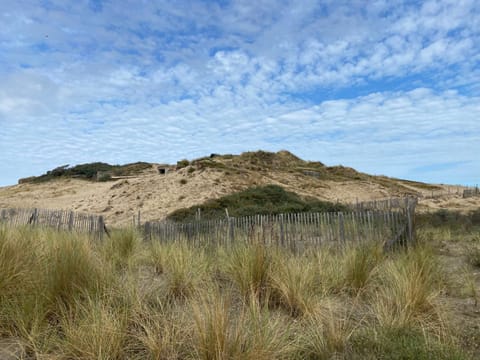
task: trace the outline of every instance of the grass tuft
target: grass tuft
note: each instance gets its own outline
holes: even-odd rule
[[[208,276],[209,263],[203,251],[199,249],[195,250],[184,244],[175,244],[168,248],[167,257],[165,264],[165,293],[167,298],[185,300],[193,295],[205,281]]]
[[[409,249],[397,259],[386,263],[382,270],[383,278],[382,286],[378,288],[374,305],[374,312],[380,325],[387,328],[410,328],[418,324],[430,326],[443,326],[439,315],[438,306],[435,301],[439,294],[442,286],[441,277],[441,271],[434,257],[431,249],[425,248]]]
[[[350,313],[344,310],[341,310],[331,303],[326,303],[307,317],[304,328],[299,340],[298,349],[298,357],[304,359],[330,359],[346,352],[351,338],[355,330],[355,326]]]
[[[468,262],[473,266],[477,268],[480,268],[480,236],[477,236],[467,248],[467,254]]]
[[[365,289],[370,281],[373,273],[378,266],[383,260],[383,248],[381,243],[370,243],[362,244],[355,246],[351,246],[346,249],[343,260],[344,280],[346,288],[355,293],[357,293]]]
[[[285,256],[276,261],[271,273],[272,293],[270,301],[274,301],[279,305],[286,309],[291,316],[296,317],[303,316],[310,313],[314,309],[315,305],[318,300],[315,285],[316,268],[312,262],[305,258],[293,257],[289,257],[285,263]]]
[[[121,358],[125,351],[125,345],[127,330],[127,324],[128,312],[123,308],[116,306],[110,306],[108,299],[94,298],[90,297],[83,301],[77,301],[74,309],[65,312],[61,322],[61,327],[64,337],[62,351],[67,358],[112,359],[117,359]]]
[[[235,246],[224,260],[224,271],[240,293],[244,300],[248,300],[253,293],[260,302],[265,301],[270,290],[270,279],[272,263],[272,257],[266,247],[261,244],[243,244]]]
[[[189,309],[173,306],[163,305],[159,307],[152,308],[144,304],[134,316],[133,321],[135,330],[133,336],[135,341],[138,345],[136,348],[136,353],[139,358],[145,358],[162,360],[165,359],[185,359],[193,352],[190,342],[193,334],[193,327],[191,322],[191,318],[188,314]]]
[[[134,265],[138,259],[135,255],[138,254],[141,240],[140,235],[134,228],[128,228],[126,229],[113,231],[111,235],[102,246],[102,250],[105,261],[112,263],[117,268],[126,268]]]
[[[260,304],[256,294],[252,293],[248,304],[237,309],[230,296],[222,296],[217,293],[210,293],[193,305],[193,311],[195,322],[195,333],[196,339],[195,358],[208,360],[219,359],[228,359],[263,360],[284,358],[293,351],[290,329],[280,317],[272,316],[267,307]]]

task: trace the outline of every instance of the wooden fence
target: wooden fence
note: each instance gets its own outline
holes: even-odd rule
[[[393,211],[391,210],[400,211],[406,211],[413,206],[413,211],[419,199],[415,196],[407,196],[405,197],[390,198],[359,202],[349,204],[349,206],[352,210],[357,211],[375,210],[382,211]]]
[[[305,213],[270,215],[259,215],[236,218],[231,217],[223,219],[207,221],[196,221],[188,223],[175,223],[170,221],[146,222],[143,226],[143,233],[147,241],[154,239],[164,242],[186,241],[195,245],[215,245],[232,246],[236,241],[258,242],[270,245],[282,246],[297,251],[313,246],[330,245],[341,245],[351,242],[360,242],[370,240],[384,242],[387,249],[400,244],[406,244],[415,241],[414,220],[414,214],[416,203],[416,199],[411,198],[403,201],[404,208],[385,210],[372,209],[359,211],[328,213]]]
[[[476,196],[480,196],[480,190],[478,186],[474,186],[476,187],[471,187],[464,190],[463,191],[463,198],[473,197]]]
[[[432,190],[427,193],[422,194],[420,197],[423,199],[435,199],[457,197],[462,195],[463,190],[461,187],[451,188],[450,187],[446,189],[448,190],[440,189],[442,190]]]
[[[93,234],[101,239],[106,228],[103,217],[101,216],[79,213],[71,211],[40,209],[17,209],[11,208],[9,209],[0,209],[0,224],[3,223],[13,226],[31,225],[36,226],[41,226],[54,228],[58,230],[62,230],[84,232]]]

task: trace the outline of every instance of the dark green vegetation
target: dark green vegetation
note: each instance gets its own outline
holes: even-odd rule
[[[191,163],[186,159],[181,160],[177,161],[177,169],[180,169],[185,167],[189,165]]]
[[[138,174],[152,166],[151,163],[139,162],[123,165],[111,165],[107,163],[96,162],[94,163],[82,164],[71,167],[68,165],[61,166],[49,171],[46,173],[37,177],[31,177],[19,180],[19,183],[39,183],[49,181],[58,178],[76,178],[90,180],[97,180],[97,175],[98,172],[106,172],[98,180],[101,181],[105,181],[110,180],[111,176],[129,176]]]
[[[346,211],[345,205],[323,201],[313,198],[303,198],[293,192],[287,191],[281,187],[276,185],[268,185],[249,188],[239,192],[216,199],[209,200],[203,204],[177,210],[169,215],[168,219],[179,222],[192,221],[200,208],[202,219],[213,219],[224,218],[226,215],[225,209],[228,209],[229,215],[234,217],[238,217],[259,214],[273,214],[307,212],[325,212]]]

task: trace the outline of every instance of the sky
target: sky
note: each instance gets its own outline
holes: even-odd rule
[[[211,153],[230,154],[259,150],[274,151],[285,149],[304,159],[320,161],[328,165],[342,164],[367,173],[437,183],[472,185],[480,183],[480,0],[407,1],[279,0],[234,1],[48,0],[0,0],[0,186],[15,184],[19,178],[41,174],[60,165],[99,161],[117,164],[140,161],[167,163],[207,156]]]

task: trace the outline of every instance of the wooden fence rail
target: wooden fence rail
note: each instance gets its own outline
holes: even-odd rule
[[[402,244],[413,242],[415,237],[414,226],[414,214],[416,202],[411,199],[403,202],[406,208],[396,210],[371,210],[329,213],[305,213],[270,215],[258,215],[236,218],[231,217],[223,219],[207,221],[196,221],[188,223],[175,223],[170,221],[146,222],[143,226],[144,237],[148,241],[155,239],[164,242],[187,241],[195,245],[217,245],[230,246],[238,241],[257,242],[290,248],[295,251],[300,251],[308,247],[324,245],[340,245],[349,242],[360,242],[369,240],[385,242],[387,248]]]
[[[26,225],[41,226],[53,228],[60,230],[74,231],[90,233],[102,238],[105,228],[104,220],[102,216],[92,215],[62,210],[34,209],[20,209],[11,208],[7,209],[0,209],[0,224],[4,223],[11,226],[19,226]]]

